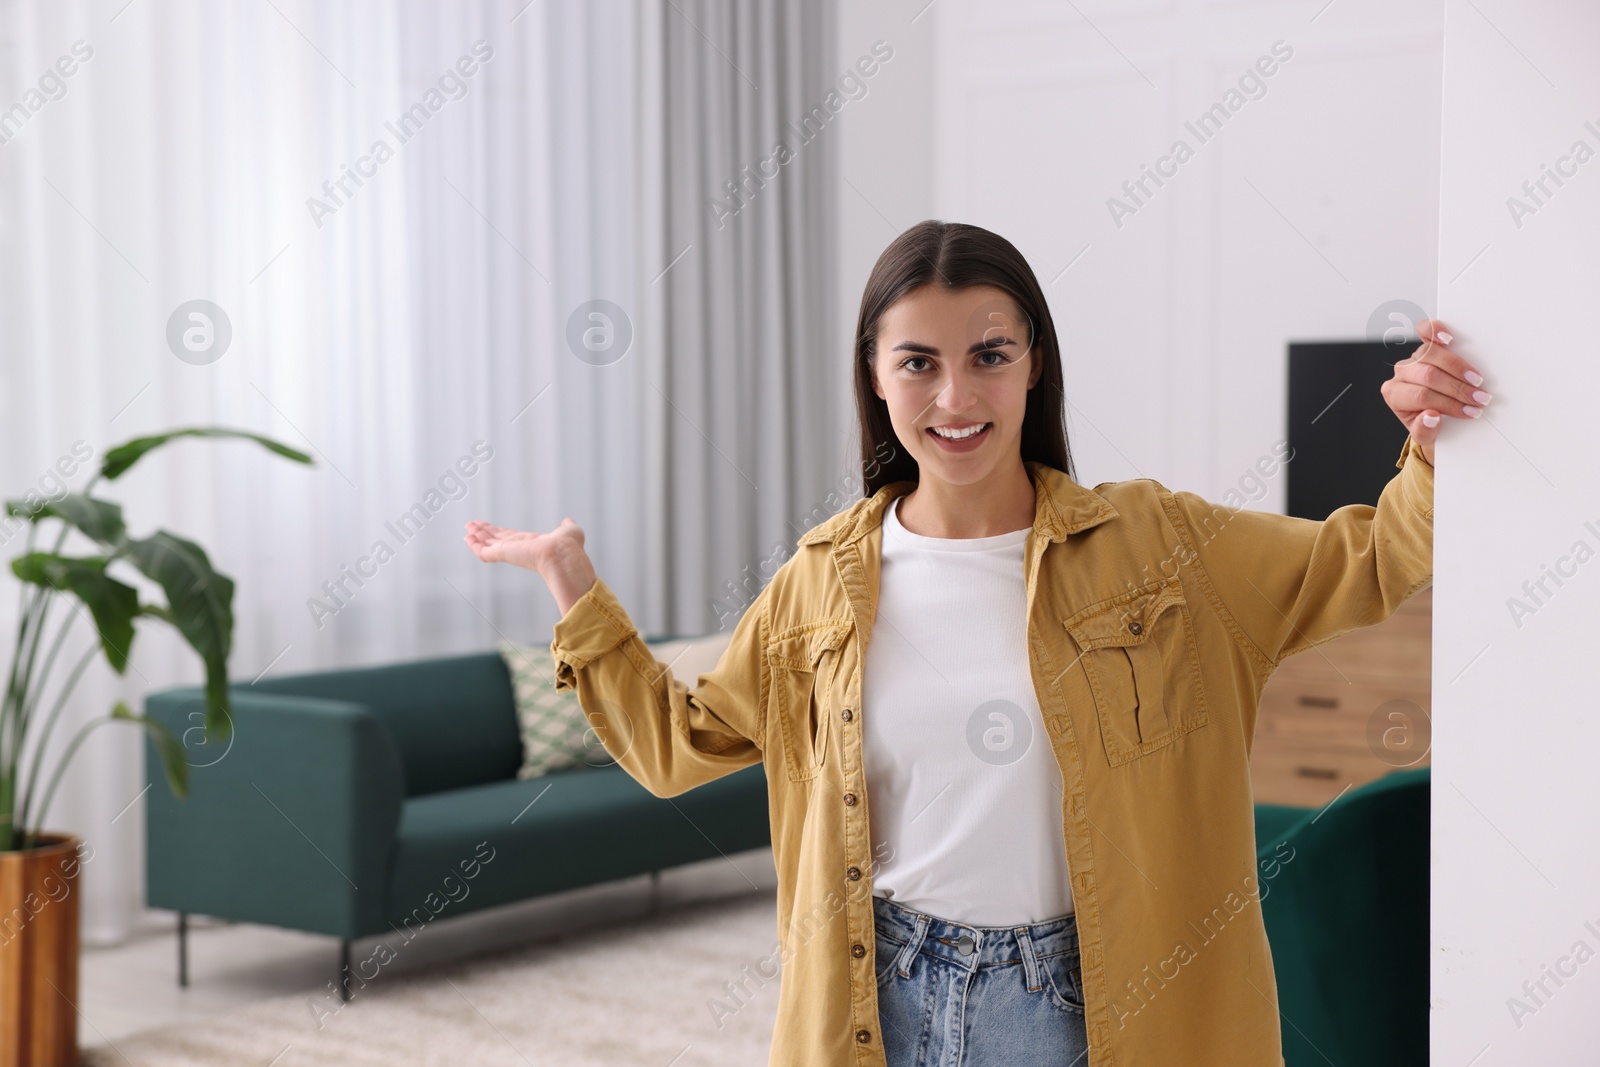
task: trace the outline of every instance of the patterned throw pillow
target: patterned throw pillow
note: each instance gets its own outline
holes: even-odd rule
[[[511,675],[523,750],[523,762],[517,776],[524,779],[585,764],[587,721],[577,696],[572,692],[557,692],[554,687],[555,669],[548,646],[524,646],[501,640],[497,647]],[[605,760],[603,752],[590,757]]]
[[[517,777],[530,778],[578,766],[605,766],[614,762],[590,730],[580,702],[574,692],[557,693],[554,687],[555,669],[549,646],[524,646],[501,640],[497,646],[512,678],[524,760]],[[685,685],[694,688],[700,676],[713,670],[731,641],[731,630],[705,637],[646,642],[652,656],[671,669],[674,676]]]

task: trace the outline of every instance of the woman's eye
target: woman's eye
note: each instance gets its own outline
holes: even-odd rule
[[[927,368],[920,366],[912,366],[913,363],[921,364],[927,362],[926,357],[918,355],[914,355],[901,362],[901,368],[912,372],[917,372]]]
[[[980,359],[984,359],[988,357],[995,357],[993,361],[985,365],[996,367],[1005,365],[1011,361],[1011,357],[1003,351],[998,349],[990,349],[980,353]]]

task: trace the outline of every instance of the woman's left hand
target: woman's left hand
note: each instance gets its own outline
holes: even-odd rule
[[[1409,357],[1394,364],[1394,377],[1381,387],[1384,398],[1401,422],[1405,425],[1429,464],[1434,462],[1434,447],[1442,422],[1441,413],[1464,419],[1478,418],[1492,397],[1481,388],[1484,379],[1477,370],[1448,348],[1452,337],[1438,320],[1426,319],[1416,325],[1417,334],[1423,342]]]

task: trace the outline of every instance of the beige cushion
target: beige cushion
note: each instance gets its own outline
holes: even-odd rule
[[[501,640],[497,646],[511,676],[524,758],[517,777],[528,778],[582,765],[595,756],[586,742],[590,728],[575,692],[557,693],[554,687],[555,670],[548,644],[528,647]],[[711,672],[731,641],[732,629],[711,636],[647,643],[654,658],[670,666],[674,677],[692,689],[701,675]]]
[[[650,644],[652,654],[658,661],[669,664],[675,677],[691,688],[695,687],[700,676],[714,669],[721,656],[731,642],[732,629],[703,637],[680,639]]]

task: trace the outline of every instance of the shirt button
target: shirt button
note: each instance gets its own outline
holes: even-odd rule
[[[866,951],[863,945],[859,943],[852,944],[851,952],[854,957],[861,958],[865,956]]]
[[[847,875],[850,880],[859,880],[861,876],[861,872],[859,868],[855,866],[850,866],[847,871]]]
[[[1130,622],[1128,627],[1131,633],[1137,635],[1142,632],[1142,624],[1136,621],[1134,622]]]
[[[851,721],[853,717],[853,710],[847,707],[842,710],[841,715],[842,720],[847,721]]]
[[[860,1029],[856,1031],[856,1040],[860,1043],[866,1043],[870,1041],[870,1032],[866,1029]]]
[[[857,801],[856,795],[853,793],[846,793],[843,798],[846,805],[849,806],[854,806]]]

